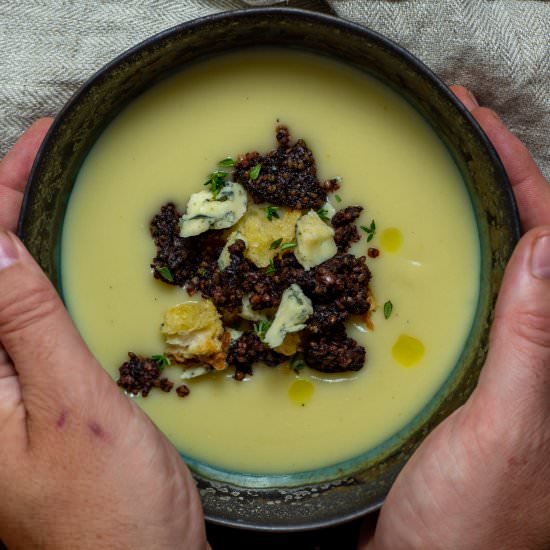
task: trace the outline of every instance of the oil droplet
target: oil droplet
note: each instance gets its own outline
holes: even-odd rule
[[[380,244],[383,249],[388,252],[393,253],[397,252],[402,245],[403,237],[401,232],[396,228],[387,228],[382,232],[380,240]]]
[[[425,348],[422,342],[416,338],[403,334],[401,334],[393,346],[392,350],[392,354],[395,360],[403,366],[406,367],[410,367],[421,360],[425,352]]]
[[[288,393],[290,400],[297,404],[301,405],[305,405],[311,398],[313,394],[314,390],[314,384],[307,380],[299,379],[294,381],[290,387]]]

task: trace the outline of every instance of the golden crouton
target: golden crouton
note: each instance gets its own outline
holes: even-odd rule
[[[286,243],[295,242],[295,229],[296,223],[301,214],[299,211],[280,207],[276,208],[279,218],[272,216],[271,222],[267,217],[266,211],[256,205],[250,205],[246,213],[236,227],[247,244],[245,256],[258,267],[267,267],[275,256],[280,253],[280,246]],[[272,243],[279,241],[279,246],[271,248]]]
[[[223,339],[224,331],[220,317],[213,303],[207,299],[195,302],[190,301],[175,306],[166,311],[161,331],[166,341],[166,353],[180,363],[188,362],[192,360],[211,365],[218,370],[223,369],[225,365],[220,359],[223,348]]]
[[[274,348],[275,351],[283,355],[288,356],[292,356],[296,354],[299,349],[301,339],[299,333],[296,332],[292,333],[287,333],[282,343],[278,346]]]

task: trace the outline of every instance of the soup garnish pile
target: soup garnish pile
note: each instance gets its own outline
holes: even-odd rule
[[[305,367],[328,373],[361,370],[365,364],[367,350],[346,334],[345,321],[353,316],[372,327],[369,315],[376,307],[369,285],[371,275],[364,256],[358,257],[348,252],[351,245],[360,240],[361,235],[355,223],[363,210],[363,206],[350,206],[337,210],[333,203],[339,203],[340,177],[319,182],[314,155],[301,138],[293,143],[287,126],[276,127],[277,148],[264,155],[254,152],[222,160],[204,183],[205,189],[192,194],[182,215],[174,203],[165,204],[151,222],[149,229],[158,251],[151,265],[154,277],[164,283],[184,287],[193,298],[166,310],[161,329],[166,346],[161,354],[147,357],[130,352],[128,361],[120,367],[118,384],[129,393],[146,397],[154,387],[169,393],[175,384],[161,375],[165,368],[180,368],[183,380],[230,368],[234,369],[234,379],[239,381],[252,374],[255,363],[273,367],[285,364],[296,372]],[[369,226],[361,227],[369,243],[376,231],[374,219]],[[175,391],[183,398],[191,392],[181,383]],[[369,248],[369,258],[378,257],[378,249]],[[392,313],[388,302],[383,310],[386,316]]]

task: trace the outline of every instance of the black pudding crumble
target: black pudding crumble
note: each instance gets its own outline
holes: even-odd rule
[[[372,302],[369,289],[371,273],[366,263],[366,257],[349,254],[350,247],[361,239],[356,223],[364,208],[358,205],[346,206],[335,213],[330,220],[325,218],[334,231],[334,241],[337,251],[333,257],[307,270],[299,263],[292,247],[275,256],[269,267],[258,267],[245,256],[247,244],[240,238],[228,247],[229,263],[221,270],[217,262],[231,230],[209,230],[199,235],[185,238],[180,236],[180,219],[182,214],[172,202],[163,205],[150,223],[150,232],[156,248],[156,254],[151,264],[154,277],[164,283],[184,288],[192,295],[196,293],[212,301],[220,315],[225,330],[238,330],[239,334],[225,349],[227,366],[235,369],[234,379],[241,380],[253,374],[253,365],[259,362],[272,368],[300,356],[310,368],[327,373],[335,373],[360,370],[365,365],[366,349],[346,334],[345,323],[351,315],[368,315]],[[242,184],[254,203],[266,203],[274,207],[287,207],[305,214],[312,209],[319,213],[330,195],[340,188],[340,177],[319,182],[314,155],[303,140],[292,141],[288,128],[281,125],[276,128],[276,149],[264,154],[254,151],[240,155],[236,161],[231,160],[232,172],[227,175],[230,180]],[[266,326],[240,318],[243,298],[247,298],[252,311],[275,313],[285,290],[294,284],[298,285],[313,307],[313,312],[307,320],[305,329],[298,333],[296,348],[293,355],[284,354],[267,346],[262,339]],[[120,367],[118,385],[129,393],[146,397],[154,387],[169,393],[174,385],[169,379],[161,377],[162,369],[157,360],[129,353],[129,360]],[[177,396],[184,397],[189,394],[189,388],[184,384],[176,387]],[[378,249],[369,248],[368,257],[376,258]]]

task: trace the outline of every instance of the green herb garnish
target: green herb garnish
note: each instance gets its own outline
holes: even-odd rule
[[[276,273],[277,269],[274,264],[273,260],[270,260],[269,266],[268,266],[266,270],[266,274],[270,276]]]
[[[303,360],[303,358],[302,354],[298,353],[293,356],[290,361],[290,368],[297,374],[307,366]]]
[[[336,201],[340,203],[341,201],[342,203],[342,198],[337,194],[335,196]]]
[[[226,168],[227,167],[233,167],[236,163],[236,161],[232,158],[229,156],[224,159],[218,162],[218,167]]]
[[[271,249],[276,249],[281,245],[283,238],[279,238],[271,243],[270,248]]]
[[[203,277],[207,275],[207,271],[206,270],[201,268],[202,269],[198,269],[197,272],[198,275]]]
[[[154,355],[150,358],[155,361],[160,371],[164,370],[164,368],[171,365],[171,362],[169,358],[164,355]]]
[[[212,193],[214,199],[216,198],[221,190],[226,184],[226,180],[228,173],[224,171],[216,170],[209,175],[207,180],[204,184],[205,186],[209,186]]]
[[[261,168],[261,164],[256,164],[249,172],[249,177],[250,181],[254,181],[258,179],[260,172]]]
[[[363,231],[368,235],[367,239],[367,243],[371,241],[375,235],[376,231],[376,227],[374,219],[373,219],[369,227],[364,226],[360,226]]]
[[[328,210],[324,208],[320,208],[317,212],[318,215],[322,220],[326,222],[330,221],[330,219],[328,215]]]
[[[273,218],[280,218],[277,207],[269,206],[262,209],[266,212],[267,219],[271,222]]]
[[[263,342],[266,334],[270,327],[270,323],[267,321],[263,320],[256,323],[254,323],[254,331],[262,342]]]
[[[393,305],[391,301],[388,301],[384,303],[383,310],[384,316],[387,320],[389,318],[391,314],[393,309]]]
[[[172,274],[169,268],[164,266],[162,267],[157,267],[156,269],[162,278],[169,282],[174,282],[174,279]]]
[[[297,244],[293,242],[288,242],[290,243],[286,243],[281,246],[281,251],[285,251],[286,250],[295,248],[297,245]]]

